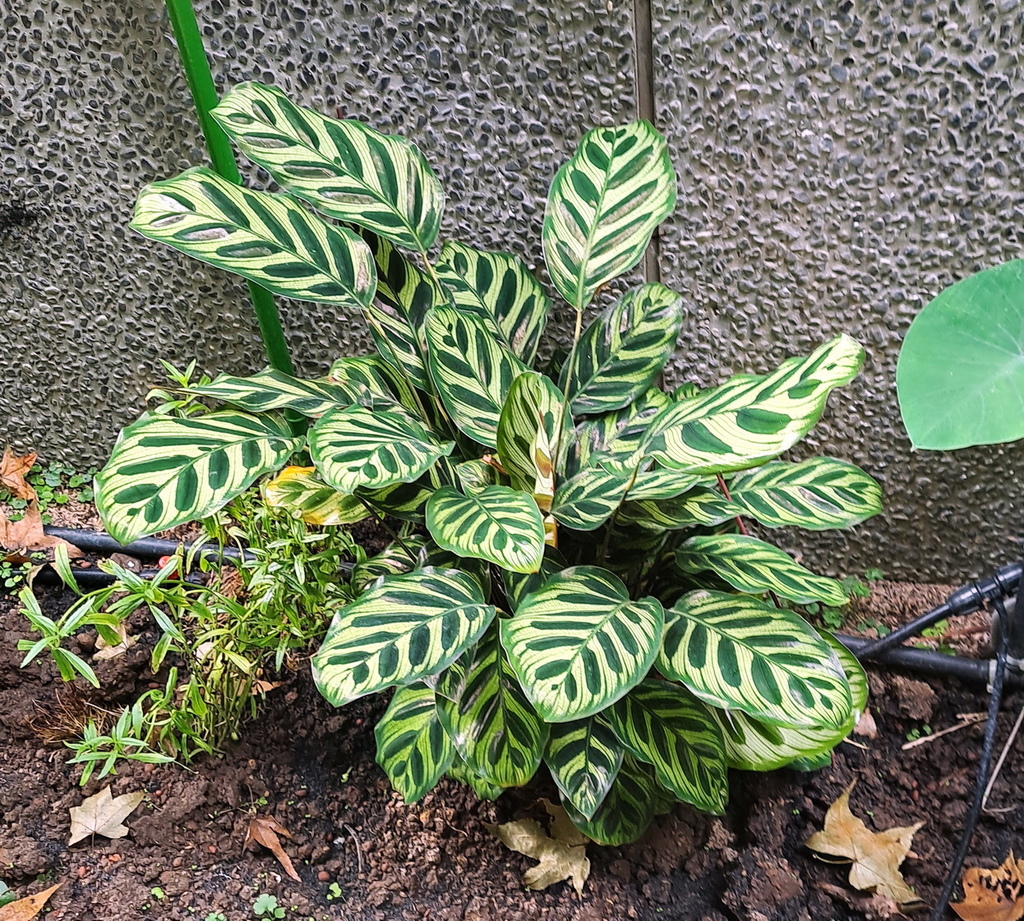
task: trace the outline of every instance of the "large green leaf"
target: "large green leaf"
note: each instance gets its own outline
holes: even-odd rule
[[[444,245],[436,265],[438,275],[451,293],[454,304],[465,312],[472,313],[492,322],[496,331],[510,349],[527,364],[532,363],[550,311],[550,300],[520,257],[505,253],[483,252],[450,240]]]
[[[486,322],[477,316],[464,314],[454,308],[442,305],[430,310],[426,322],[426,335],[429,346],[429,365],[432,378],[445,407],[459,428],[473,439],[486,446],[496,446],[498,426],[502,407],[514,380],[529,369],[496,338]]]
[[[367,490],[359,492],[378,510],[401,520],[419,523],[424,523],[426,502],[439,486],[435,469],[431,468],[422,476],[411,482],[401,482],[376,490]]]
[[[414,685],[396,690],[387,710],[375,727],[377,752],[376,760],[407,804],[416,802],[432,789],[453,763],[455,750],[437,715],[434,691],[422,685]]]
[[[658,653],[664,622],[664,610],[654,597],[632,601],[624,584],[614,574],[595,566],[576,566],[556,574],[524,600],[513,617],[501,622],[502,641],[526,694],[544,719],[554,722],[566,722],[594,715],[619,699],[644,678]]]
[[[336,120],[293,104],[280,90],[256,83],[242,83],[232,88],[213,111],[214,117],[248,157],[269,171],[281,185],[329,216],[364,226],[398,244],[425,252],[433,244],[439,228],[444,199],[442,186],[418,148],[406,139],[381,134],[356,120]]]
[[[592,531],[602,526],[616,510],[625,496],[631,479],[630,475],[605,470],[595,466],[582,470],[571,477],[560,482],[555,492],[550,512],[559,523],[574,530]]]
[[[357,406],[331,411],[322,417],[309,432],[309,448],[314,463],[325,480],[341,492],[352,493],[358,488],[371,490],[380,489],[399,482],[410,482],[416,479],[441,457],[451,453],[455,446],[452,442],[441,443],[414,417],[396,405],[386,410]]]
[[[286,510],[291,516],[317,526],[332,526],[356,523],[365,519],[372,513],[357,496],[342,494],[324,482],[318,475],[315,467],[288,466],[264,487],[268,506]]]
[[[147,415],[125,428],[108,461],[96,478],[96,503],[108,533],[124,544],[143,536],[212,514],[266,473],[281,467],[292,453],[301,447],[302,439],[293,435],[284,420],[273,414],[258,417],[231,410],[186,418]]]
[[[559,384],[568,397],[574,414],[596,414],[620,409],[631,404],[652,385],[673,352],[683,319],[682,298],[661,284],[650,283],[628,292],[599,315],[584,332],[568,363],[563,368]]]
[[[646,393],[624,408],[587,419],[578,425],[576,431],[578,442],[574,456],[576,466],[570,466],[571,470],[586,466],[601,466],[619,472],[627,472],[631,475],[643,465],[642,449],[649,436],[652,424],[657,417],[671,405],[670,399],[658,388],[650,388]]]
[[[667,623],[658,668],[663,674],[682,682],[699,698],[716,707],[739,710],[761,720],[792,727],[827,727],[833,730],[844,725],[851,715],[852,699],[847,677],[833,649],[801,618],[792,611],[777,609],[748,596],[701,590],[687,593],[666,613]]]
[[[358,402],[370,394],[369,388],[360,381],[302,380],[275,369],[268,369],[247,378],[221,374],[208,384],[189,386],[188,392],[195,395],[213,398],[250,412],[291,409],[309,416],[318,416],[332,409]]]
[[[405,375],[378,355],[365,355],[340,358],[333,363],[327,377],[328,383],[335,383],[358,396],[369,393],[369,400],[364,396],[351,402],[398,401],[402,406],[413,411],[418,408],[413,391]]]
[[[752,467],[783,452],[802,438],[819,418],[831,389],[854,378],[863,358],[863,349],[850,337],[840,336],[819,348],[807,358],[787,360],[776,372],[765,377],[742,375],[717,388],[669,407],[655,420],[644,453],[651,455],[661,464],[688,472],[710,474]]]
[[[490,783],[469,769],[468,765],[456,754],[455,760],[448,772],[448,776],[471,787],[478,797],[485,800],[494,801],[503,793],[505,788]]]
[[[598,716],[582,720],[552,725],[550,737],[544,759],[561,794],[588,820],[592,819],[613,785],[623,761],[624,750],[609,726]]]
[[[538,589],[553,576],[566,568],[566,561],[560,552],[548,544],[545,548],[544,558],[538,571],[531,573],[519,573],[507,570],[503,570],[501,575],[503,586],[508,603],[512,611],[516,611],[527,596]]]
[[[484,635],[476,646],[439,676],[435,687],[438,716],[468,768],[489,783],[502,787],[521,786],[531,779],[540,765],[548,735],[548,728],[536,715],[522,691],[500,645],[496,623]]]
[[[637,501],[644,500],[660,500],[676,498],[687,492],[701,482],[701,477],[684,474],[677,470],[656,468],[641,471],[636,477],[632,486],[629,490],[629,499]]]
[[[545,537],[542,519],[536,504],[529,496],[508,487],[495,485],[467,497],[452,487],[439,488],[426,503],[426,520],[428,529],[438,545],[461,556],[487,560],[512,571],[533,572],[539,568],[543,556]]]
[[[707,707],[682,687],[660,679],[647,679],[614,705],[606,715],[616,735],[629,752],[642,761],[652,765],[659,783],[680,799],[705,811],[719,814],[724,811],[728,790],[724,744],[721,731]]]
[[[350,584],[355,593],[361,593],[381,577],[407,573],[421,565],[420,552],[426,544],[426,538],[415,535],[404,538],[400,541],[394,541],[379,553],[355,565],[350,576]]]
[[[338,706],[395,685],[406,685],[436,673],[448,666],[483,634],[497,612],[485,602],[477,580],[459,571],[427,568],[412,573],[392,576],[367,590],[360,598],[336,611],[326,636],[312,663],[317,687],[330,704]]]
[[[781,549],[751,536],[736,534],[717,534],[691,537],[676,552],[676,563],[686,572],[713,571],[740,591],[757,594],[769,591],[800,604],[822,603],[833,606],[843,606],[849,602],[849,595],[837,580],[815,574],[802,566]]]
[[[626,755],[606,796],[594,815],[589,818],[575,807],[571,799],[562,793],[562,804],[574,825],[588,837],[599,844],[609,846],[628,844],[640,838],[655,815],[662,811],[661,805],[665,797],[656,780],[650,766]]]
[[[676,200],[675,175],[663,137],[647,121],[636,121],[624,126],[595,128],[585,135],[572,159],[560,168],[551,184],[543,229],[543,246],[548,271],[558,292],[579,311],[586,306],[598,288],[635,266],[642,256],[654,229],[673,210]]]
[[[287,196],[254,191],[237,186],[205,167],[194,167],[176,177],[146,186],[138,198],[131,227],[146,237],[152,238],[205,262],[243,276],[274,293],[292,298],[364,308],[371,302],[376,286],[376,270],[369,250],[356,233],[324,221]]]
[[[903,422],[915,448],[946,450],[1019,440],[1024,434],[1024,414],[1021,409],[1024,386],[1024,260],[1018,259],[967,277],[938,294],[912,322],[901,347],[896,374],[897,391]]]

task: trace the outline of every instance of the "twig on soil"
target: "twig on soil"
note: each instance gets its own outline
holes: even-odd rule
[[[346,823],[343,827],[348,831],[355,845],[356,851],[358,872],[359,876],[363,876],[363,860],[360,841],[359,841],[353,828]]]
[[[982,810],[987,812],[994,813],[1008,811],[1017,807],[1011,807],[1007,809],[991,810],[986,809],[987,802],[996,781],[1024,720],[1024,708],[1022,708],[1003,748],[985,790],[982,800]]]
[[[905,751],[919,746],[951,733],[985,721],[987,718],[987,713],[970,713],[966,714],[958,714],[961,722],[952,726],[929,735],[918,738],[904,744],[901,749]]]

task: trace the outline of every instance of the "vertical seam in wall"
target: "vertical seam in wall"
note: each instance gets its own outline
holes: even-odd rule
[[[653,27],[652,0],[633,0],[634,71],[637,117],[648,121],[657,126],[654,66]],[[659,231],[655,230],[642,262],[643,274],[647,282],[660,282],[661,278]]]

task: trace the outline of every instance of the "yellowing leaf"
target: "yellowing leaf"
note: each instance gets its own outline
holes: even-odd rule
[[[586,855],[586,844],[588,840],[572,824],[561,808],[544,801],[552,820],[551,832],[556,836],[551,838],[539,823],[530,818],[488,827],[509,848],[537,860],[538,864],[525,872],[523,881],[530,890],[541,890],[563,880],[570,880],[577,893],[581,894],[590,870],[590,862]]]
[[[139,792],[112,797],[109,786],[98,793],[85,799],[79,807],[71,807],[71,835],[68,844],[72,845],[92,835],[99,835],[109,838],[121,838],[128,834],[129,829],[122,823],[142,802],[144,794]]]
[[[36,917],[49,899],[64,883],[59,883],[46,890],[8,904],[0,908],[0,921],[30,921]]]
[[[964,896],[963,901],[949,905],[964,921],[1020,921],[1024,916],[1024,860],[1015,860],[1012,850],[1004,863],[995,870],[972,867],[965,871],[962,881]]]
[[[851,813],[849,806],[849,795],[855,784],[851,784],[829,809],[825,817],[824,830],[813,835],[806,842],[807,847],[820,853],[846,858],[852,861],[849,879],[851,885],[858,889],[872,891],[888,897],[902,905],[920,900],[906,883],[899,871],[899,867],[908,854],[913,836],[924,823],[919,823],[913,826],[892,828],[879,833],[871,832],[862,821]]]

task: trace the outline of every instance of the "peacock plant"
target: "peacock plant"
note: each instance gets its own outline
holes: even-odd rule
[[[765,375],[742,374],[703,392],[687,385],[667,394],[657,385],[684,321],[681,297],[659,283],[641,284],[615,297],[604,289],[638,263],[656,226],[674,209],[677,184],[664,139],[645,121],[590,131],[552,182],[542,231],[549,281],[574,312],[574,334],[568,355],[539,363],[538,349],[553,302],[521,258],[449,241],[436,247],[443,206],[442,186],[418,149],[406,141],[299,107],[273,88],[251,83],[230,90],[213,114],[242,151],[274,177],[281,193],[239,189],[200,167],[142,191],[132,226],[143,234],[288,297],[336,304],[364,315],[379,354],[338,359],[323,380],[300,380],[275,371],[191,385],[187,395],[221,406],[177,415],[148,414],[127,427],[97,479],[97,501],[109,532],[122,541],[210,515],[262,478],[269,500],[312,522],[336,527],[376,513],[398,522],[394,543],[351,573],[356,599],[338,607],[312,664],[317,686],[334,706],[396,688],[377,730],[378,761],[407,801],[416,801],[448,773],[489,797],[527,782],[545,764],[579,830],[600,843],[628,842],[676,799],[716,813],[727,803],[727,770],[821,765],[850,730],[867,697],[864,673],[843,647],[798,616],[793,605],[843,603],[841,583],[811,573],[779,549],[747,532],[744,522],[819,530],[853,525],[880,511],[880,489],[864,471],[836,459],[776,460],[817,422],[830,391],[853,378],[863,358],[860,345],[843,335]],[[305,434],[284,417],[287,412],[309,418]]]

